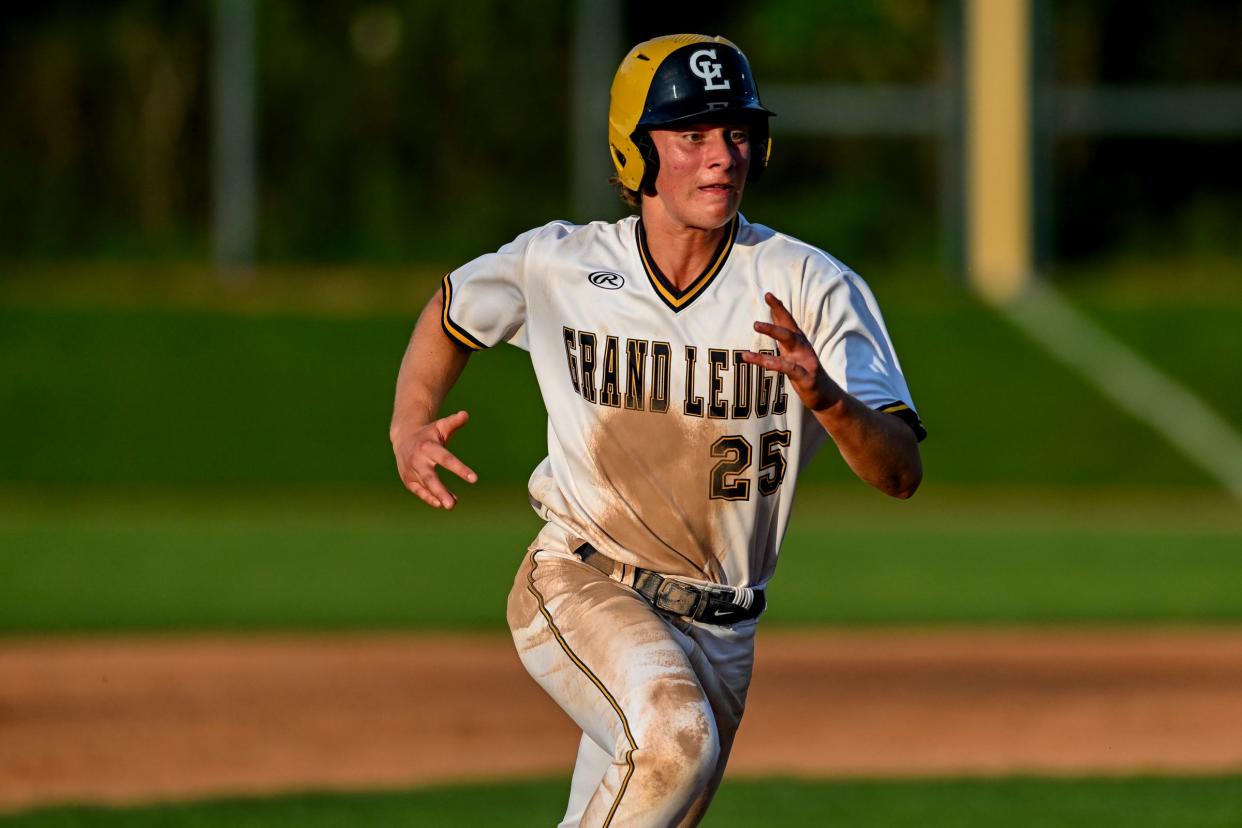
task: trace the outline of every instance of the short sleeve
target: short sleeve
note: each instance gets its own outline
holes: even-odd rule
[[[835,268],[829,258],[823,264],[810,260],[804,275],[802,317],[798,322],[816,349],[829,376],[850,394],[874,409],[898,416],[910,426],[920,441],[926,437],[926,431],[917,412],[875,297],[863,279],[851,270]]]
[[[442,281],[443,299],[442,326],[447,336],[460,345],[473,350],[481,350],[509,340],[521,345],[524,339],[526,308],[525,280],[533,247],[541,236],[555,225],[545,225],[522,234],[495,252],[481,256],[446,275]]]

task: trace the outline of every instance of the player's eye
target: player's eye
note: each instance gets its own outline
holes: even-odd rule
[[[690,143],[701,143],[704,139],[703,133],[697,132],[688,132],[683,135],[684,139]]]
[[[744,129],[734,129],[729,132],[729,139],[732,143],[739,144],[745,143],[748,141],[749,137],[748,131]]]

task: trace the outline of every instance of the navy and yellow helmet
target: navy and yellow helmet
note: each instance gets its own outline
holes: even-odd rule
[[[741,115],[751,123],[752,160],[747,180],[755,180],[761,175],[771,154],[771,143],[767,119],[774,114],[761,105],[757,88],[747,58],[735,44],[723,37],[683,34],[663,36],[637,44],[621,62],[611,86],[609,117],[609,143],[619,182],[629,190],[641,191],[650,187],[658,167],[658,159],[648,136],[652,128],[674,126],[680,122]]]

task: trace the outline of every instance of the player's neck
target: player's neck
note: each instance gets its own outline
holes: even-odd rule
[[[710,265],[724,235],[728,232],[729,224],[714,228],[700,228],[689,226],[675,220],[661,209],[649,209],[645,200],[642,218],[648,250],[656,265],[665,278],[678,290],[683,290],[696,280]]]

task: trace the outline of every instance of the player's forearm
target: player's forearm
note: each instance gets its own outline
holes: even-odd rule
[[[438,291],[421,313],[402,360],[397,381],[393,415],[390,427],[390,437],[395,444],[401,432],[418,428],[435,419],[448,392],[457,381],[469,357],[469,352],[456,345],[446,337],[440,327],[442,296]]]
[[[922,464],[917,440],[911,428],[897,417],[871,409],[850,394],[843,394],[834,404],[813,413],[832,438],[846,462],[859,478],[888,495],[902,499],[912,496],[922,481]]]

